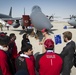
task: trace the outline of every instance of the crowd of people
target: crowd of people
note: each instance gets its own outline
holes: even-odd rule
[[[65,31],[63,34],[63,38],[65,43],[66,41],[66,46],[65,46],[60,54],[56,53],[55,54],[54,46],[54,42],[48,33],[48,30],[46,29],[42,29],[41,31],[44,37],[42,41],[38,43],[41,45],[43,45],[42,52],[42,54],[37,55],[35,60],[33,53],[33,48],[31,42],[30,44],[30,39],[29,39],[27,34],[23,34],[23,38],[22,36],[23,39],[21,41],[21,50],[22,51],[18,52],[17,47],[15,40],[16,40],[16,35],[13,33],[11,33],[10,35],[6,35],[8,34],[3,32],[1,33],[0,34],[0,75],[36,75],[36,72],[38,72],[38,75],[70,75],[71,69],[73,66],[73,60],[75,49],[75,43],[72,39],[72,33],[69,31]]]

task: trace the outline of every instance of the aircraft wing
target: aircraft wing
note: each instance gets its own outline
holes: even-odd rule
[[[21,20],[23,18],[0,18],[0,19],[5,20]]]
[[[69,18],[62,18],[65,19],[71,19]]]

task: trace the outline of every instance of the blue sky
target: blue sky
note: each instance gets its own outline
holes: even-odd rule
[[[13,9],[13,15],[12,13],[13,17],[21,17],[24,13],[24,6],[25,8],[25,14],[30,15],[31,13],[32,7],[35,5],[39,5],[41,7],[42,11],[45,15],[50,15],[55,14],[55,16],[59,16],[63,18],[64,17],[69,17],[69,15],[76,15],[76,0],[0,0],[0,13],[7,14],[8,16],[11,5]]]

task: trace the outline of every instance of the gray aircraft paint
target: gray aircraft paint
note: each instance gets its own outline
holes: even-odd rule
[[[34,26],[37,30],[43,30],[41,29],[45,28],[49,30],[54,26],[50,23],[50,21],[42,12],[40,7],[38,6],[33,6],[31,16],[30,14],[31,21]]]
[[[76,15],[70,15],[70,17],[68,18],[63,18],[65,19],[69,19],[68,22],[69,24],[75,28],[76,28]]]
[[[76,18],[71,18],[68,22],[71,26],[75,26],[76,28]]]

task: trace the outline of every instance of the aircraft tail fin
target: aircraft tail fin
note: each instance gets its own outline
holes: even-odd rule
[[[12,16],[12,6],[10,9],[9,16],[13,17]]]
[[[24,16],[25,14],[25,7],[24,9]]]

